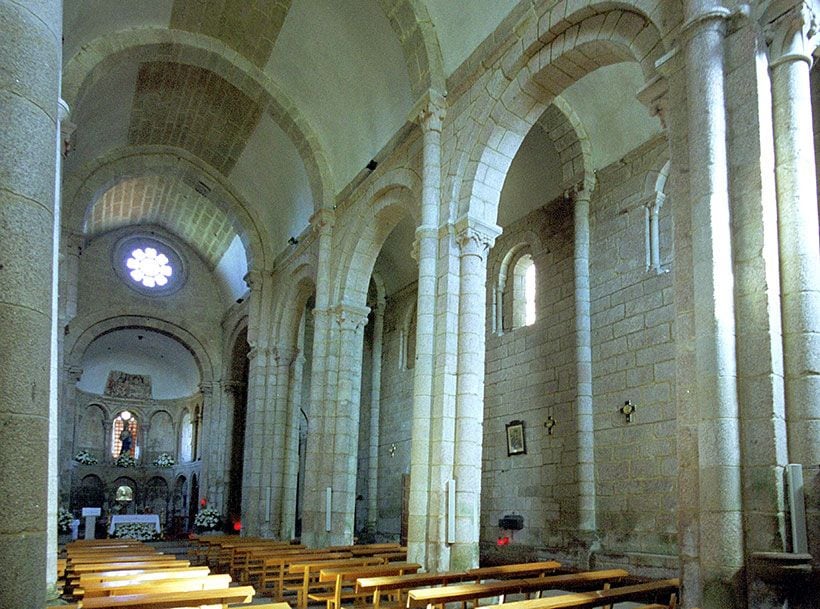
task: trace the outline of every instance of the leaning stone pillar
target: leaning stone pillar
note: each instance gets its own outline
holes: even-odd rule
[[[381,296],[374,308],[374,322],[372,343],[371,366],[370,409],[369,434],[368,490],[367,530],[372,535],[376,534],[378,523],[378,486],[379,464],[380,412],[380,407],[384,320],[385,308],[385,297]]]
[[[318,237],[318,252],[315,306],[313,311],[314,321],[314,337],[312,351],[310,392],[310,426],[307,447],[304,492],[302,541],[309,547],[319,547],[324,536],[325,489],[322,478],[325,447],[321,445],[325,424],[329,333],[333,314],[329,309],[329,293],[331,281],[331,245],[335,215],[333,209],[321,208],[311,219],[311,224]]]
[[[62,25],[62,4],[52,0],[35,3],[0,0],[0,17],[5,42],[0,49],[0,121],[4,126],[3,146],[0,152],[0,332],[4,351],[0,368],[0,481],[0,561],[6,576],[0,579],[0,607],[41,608],[45,603],[47,574],[48,463],[49,445],[49,393],[51,337],[52,260],[55,204],[55,145],[57,134]]]
[[[698,495],[697,513],[699,538],[697,549],[698,578],[684,580],[697,588],[685,589],[685,606],[700,606],[709,609],[737,607],[741,596],[739,581],[743,565],[743,553],[738,405],[736,383],[734,288],[731,248],[731,228],[728,190],[727,125],[725,111],[724,44],[727,10],[714,0],[686,0],[685,5],[686,22],[683,31],[687,100],[689,167],[689,208],[692,240],[691,279],[693,304],[691,318],[678,320],[694,326],[694,362],[690,373],[695,380],[685,408],[697,411],[697,488],[685,489]]]
[[[590,243],[589,210],[592,184],[585,184],[573,194],[574,218],[575,335],[576,343],[576,442],[577,458],[576,467],[577,495],[577,532],[580,542],[590,551],[596,542],[596,503],[592,382],[592,370],[589,261]]]
[[[816,40],[810,40],[809,33],[816,30],[818,23],[806,2],[794,2],[792,7],[771,24],[772,41],[769,46],[775,140],[775,152],[779,232],[786,406],[790,461],[816,467],[820,461],[820,336],[820,244],[818,234],[818,206],[810,86],[810,71]]]
[[[427,566],[427,551],[430,472],[430,445],[436,298],[438,231],[441,184],[441,134],[445,100],[432,90],[417,115],[423,137],[422,163],[421,224],[416,230],[417,260],[419,269],[417,293],[416,322],[416,360],[414,365],[413,412],[411,436],[410,490],[408,524],[408,559]]]
[[[285,468],[283,484],[282,512],[280,530],[280,539],[295,539],[295,530],[297,491],[297,483],[299,468],[299,432],[300,412],[302,401],[302,393],[303,373],[305,358],[300,349],[294,358],[291,366],[288,399],[288,419],[286,434],[285,457]],[[298,344],[304,344],[301,339]]]
[[[462,218],[456,225],[458,240],[461,250],[458,328],[458,363],[456,404],[454,478],[456,483],[455,516],[455,540],[452,547],[450,569],[461,570],[479,566],[479,527],[483,437],[486,316],[486,271],[487,255],[500,231],[499,227],[486,225],[469,218]]]

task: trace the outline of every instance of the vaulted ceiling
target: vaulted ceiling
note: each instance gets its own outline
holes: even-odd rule
[[[494,42],[493,35],[502,20],[516,18],[528,4],[513,0],[486,2],[439,0],[70,0],[64,2],[63,96],[70,105],[76,129],[72,153],[65,162],[64,221],[67,230],[91,237],[125,226],[160,225],[191,246],[214,269],[239,235],[244,243],[261,243],[254,264],[269,265],[291,237],[302,233],[315,209],[331,204],[406,124],[415,102],[431,87],[444,90],[446,81]],[[604,144],[595,150],[603,164],[646,133],[621,142],[613,126],[587,108],[595,99],[580,83],[564,94],[592,128],[605,131]],[[612,74],[604,84],[614,90],[626,78],[626,94],[634,99],[633,72]],[[545,162],[550,162],[550,146],[533,144]],[[408,226],[399,240],[405,247],[414,227]],[[525,183],[532,172],[520,172]]]

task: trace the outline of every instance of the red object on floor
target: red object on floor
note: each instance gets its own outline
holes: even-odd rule
[[[498,538],[497,543],[498,546],[502,546],[509,545],[510,541],[510,537],[506,536],[504,536]]]
[[[241,531],[242,526],[241,521],[235,521],[233,524],[233,530],[239,532],[237,531]]]

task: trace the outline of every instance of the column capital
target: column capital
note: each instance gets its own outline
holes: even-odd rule
[[[411,112],[411,116],[410,121],[418,124],[426,131],[441,131],[446,111],[446,99],[445,95],[435,90],[430,89],[418,100]]]
[[[456,231],[456,239],[461,249],[461,255],[475,255],[484,256],[493,245],[497,237],[501,234],[502,230],[500,226],[487,224],[477,219],[464,216],[456,221],[455,229]]]
[[[215,388],[218,389],[220,382],[218,381],[206,381],[200,383],[199,388],[200,392],[206,397],[210,397],[213,395]]]
[[[296,358],[300,351],[298,348],[289,346],[279,346],[272,349],[272,353],[271,354],[278,366],[290,366]]]
[[[67,255],[79,256],[86,243],[86,239],[84,235],[74,232],[64,231],[61,237],[61,243]]]
[[[309,222],[313,230],[320,236],[330,233],[335,223],[335,213],[333,209],[327,208],[322,208],[318,210],[310,217]]]
[[[82,376],[83,372],[83,368],[79,366],[73,365],[68,365],[64,368],[66,376],[69,381],[78,382]]]
[[[261,291],[264,277],[266,273],[259,269],[251,269],[244,275],[243,279],[249,289],[252,293]]]
[[[252,362],[258,358],[263,366],[266,362],[271,353],[270,349],[256,346],[252,346],[247,356],[250,362]]]
[[[346,304],[340,304],[335,308],[336,320],[343,329],[349,329],[357,331],[364,327],[367,324],[370,311],[370,307],[362,307]]]
[[[596,181],[596,177],[594,174],[589,176],[585,176],[584,180],[578,182],[565,189],[564,194],[565,200],[575,202],[579,200],[584,200],[589,201],[594,190]]]
[[[813,4],[804,0],[792,1],[787,2],[772,3],[763,18],[763,26],[768,44],[770,67],[774,67],[782,63],[797,61],[805,61],[811,66],[813,62],[812,54],[820,42],[818,34],[818,16]]]
[[[636,96],[639,102],[647,108],[651,116],[657,116],[661,122],[662,127],[665,129],[667,125],[666,120],[666,115],[669,104],[669,84],[666,77],[659,75],[649,81],[638,92]]]

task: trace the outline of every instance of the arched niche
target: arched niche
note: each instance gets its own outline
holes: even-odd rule
[[[167,411],[161,410],[151,415],[147,444],[147,458],[150,460],[156,459],[160,454],[167,453],[173,456],[175,452],[176,442],[176,434],[172,416]]]
[[[105,450],[106,442],[106,424],[107,414],[103,406],[93,403],[83,408],[80,412],[76,426],[76,438],[75,447],[76,451],[86,450],[99,460]]]

